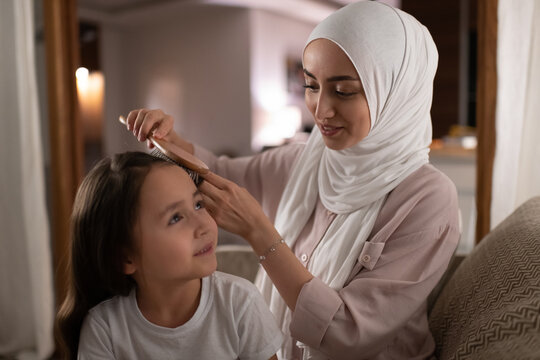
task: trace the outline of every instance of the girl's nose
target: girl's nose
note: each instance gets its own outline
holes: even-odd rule
[[[194,232],[195,238],[198,238],[204,236],[210,229],[211,228],[213,219],[210,216],[206,211],[198,211],[195,216],[194,215],[192,219],[194,227]]]
[[[321,121],[325,119],[329,119],[334,117],[335,113],[334,105],[331,98],[325,94],[321,91],[319,94],[317,101],[315,113],[316,118]]]

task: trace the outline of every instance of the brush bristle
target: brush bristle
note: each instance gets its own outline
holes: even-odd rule
[[[150,155],[162,159],[178,166],[182,168],[186,171],[197,187],[199,186],[203,179],[199,175],[198,173],[180,164],[169,157],[156,148],[155,148],[151,151]]]

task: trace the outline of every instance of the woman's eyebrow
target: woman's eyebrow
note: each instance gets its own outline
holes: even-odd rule
[[[314,79],[316,79],[316,77],[314,75],[304,68],[303,71],[306,75]]]
[[[345,81],[359,81],[359,78],[347,75],[340,75],[336,76],[333,76],[327,79],[328,82]],[[303,69],[304,73],[308,76],[316,80],[316,77],[306,69]]]
[[[327,79],[328,82],[343,81],[359,81],[359,79],[358,78],[347,75],[341,75],[339,76],[334,76]]]

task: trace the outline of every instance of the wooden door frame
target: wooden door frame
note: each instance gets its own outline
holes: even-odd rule
[[[62,302],[66,294],[69,280],[68,263],[69,235],[69,222],[75,195],[83,173],[83,147],[80,126],[80,118],[77,97],[75,72],[80,63],[78,36],[77,0],[43,0],[45,43],[48,104],[48,118],[50,142],[51,165],[50,180],[51,207],[52,211],[50,218],[52,230],[52,246],[54,273],[55,301],[57,309]]]
[[[493,166],[495,152],[496,132],[495,123],[497,88],[497,40],[498,22],[497,18],[498,0],[478,0],[478,48],[477,77],[477,107],[476,111],[478,144],[477,151],[477,159],[476,202],[477,207],[476,240],[477,244],[490,230],[490,225]]]

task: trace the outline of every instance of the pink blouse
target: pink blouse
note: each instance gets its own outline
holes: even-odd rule
[[[343,289],[335,291],[316,278],[305,284],[300,293],[290,325],[291,337],[326,354],[331,359],[426,359],[432,355],[435,345],[428,326],[427,309],[427,298],[445,271],[459,241],[458,207],[456,189],[451,180],[428,163],[408,177],[389,194],[380,212],[373,229]],[[195,155],[203,160],[216,173],[231,180],[244,187],[258,200],[271,220],[275,219],[279,202],[295,161],[303,149],[303,144],[292,144],[267,151],[251,157],[235,158],[217,157],[201,147],[195,146]],[[315,247],[335,217],[319,200],[314,211],[292,249],[302,263],[307,264]],[[295,349],[295,355],[301,359],[300,349]]]

